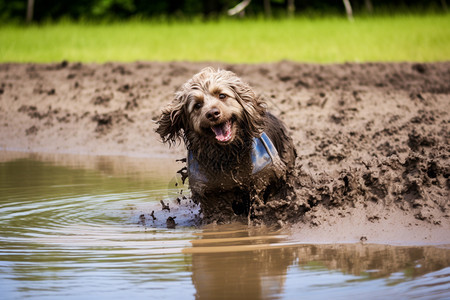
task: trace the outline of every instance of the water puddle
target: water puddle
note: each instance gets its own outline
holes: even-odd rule
[[[199,209],[187,200],[188,192],[179,182],[176,172],[181,166],[172,159],[156,158],[98,157],[0,152],[0,291],[2,299],[43,298],[47,299],[108,297],[113,299],[126,297],[168,299],[217,298],[234,299],[321,299],[326,298],[341,299],[350,297],[383,298],[387,297],[440,299],[450,297],[450,248],[433,246],[407,247],[384,245],[346,244],[321,245],[303,244],[293,239],[289,233],[268,228],[251,228],[238,224],[199,227],[195,225]],[[174,223],[169,225],[169,216]]]

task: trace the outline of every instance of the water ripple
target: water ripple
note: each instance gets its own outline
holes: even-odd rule
[[[179,189],[173,189],[173,175],[167,175],[165,179],[141,176],[131,177],[125,174],[107,174],[89,169],[77,168],[72,165],[63,167],[49,163],[23,159],[0,164],[0,288],[4,299],[34,297],[52,299],[106,298],[201,298],[210,299],[221,295],[225,298],[259,298],[286,299],[299,297],[345,299],[370,295],[377,298],[409,298],[414,297],[449,298],[450,250],[444,247],[397,247],[386,245],[304,245],[292,239],[289,233],[262,227],[254,228],[239,224],[205,226],[200,228],[195,226],[198,207],[182,196]],[[176,228],[167,228],[166,221],[168,217],[175,217]],[[169,205],[170,210],[163,210],[160,200]],[[106,168],[107,170],[124,169],[122,164],[120,168]],[[130,171],[135,176],[136,170]]]

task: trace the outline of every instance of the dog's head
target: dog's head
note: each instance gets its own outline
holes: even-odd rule
[[[164,142],[173,143],[182,138],[189,145],[190,137],[196,136],[221,145],[230,144],[244,137],[252,137],[257,136],[261,133],[264,123],[265,105],[255,94],[251,88],[232,72],[223,70],[215,70],[211,68],[205,68],[189,80],[176,92],[174,100],[164,108],[160,117],[157,130]]]

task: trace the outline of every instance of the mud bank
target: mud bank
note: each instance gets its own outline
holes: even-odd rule
[[[425,242],[449,242],[450,155],[450,62],[427,64],[408,63],[388,64],[381,63],[324,65],[313,65],[288,62],[252,65],[230,65],[218,63],[161,63],[139,62],[127,64],[111,63],[98,65],[62,62],[53,64],[0,64],[0,149],[38,152],[155,157],[168,155],[179,158],[185,155],[182,145],[170,150],[160,142],[153,130],[161,109],[171,98],[177,87],[205,66],[220,67],[234,71],[266,99],[269,109],[286,123],[292,134],[299,156],[296,163],[295,192],[290,198],[273,204],[271,211],[281,221],[298,223],[296,231],[307,230],[318,238],[322,232],[325,240],[335,237],[338,231],[345,238],[373,241],[399,228],[404,228],[403,234],[414,234],[414,240]]]

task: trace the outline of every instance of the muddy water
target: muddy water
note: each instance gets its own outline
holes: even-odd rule
[[[360,297],[371,298],[387,297],[440,299],[450,297],[450,250],[444,246],[403,247],[384,245],[343,244],[325,245],[304,245],[290,238],[289,233],[265,228],[249,228],[239,225],[195,227],[198,209],[182,196],[188,193],[174,174],[181,167],[171,159],[163,158],[150,159],[117,157],[99,157],[13,153],[0,152],[0,292],[2,299],[42,298],[49,299],[111,298],[202,299],[256,299],[260,298],[281,299],[311,299]],[[161,199],[168,208],[162,210]],[[174,218],[167,228],[168,217]]]

